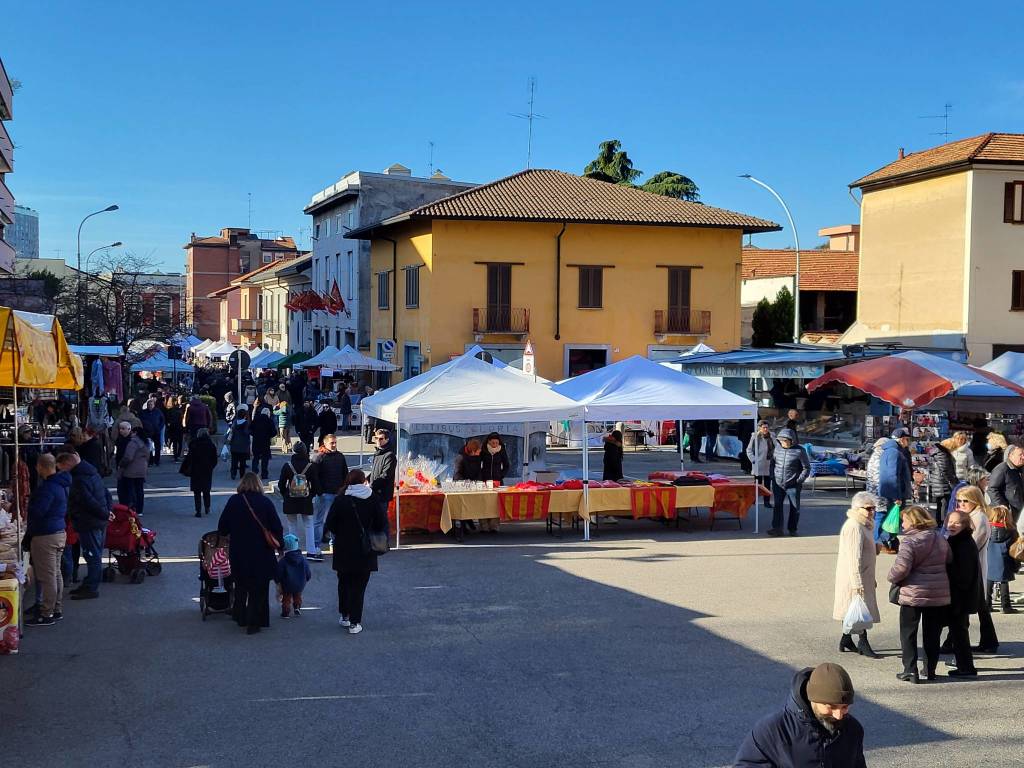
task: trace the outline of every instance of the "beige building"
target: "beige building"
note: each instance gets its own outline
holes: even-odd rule
[[[1024,134],[988,133],[908,155],[901,151],[895,161],[849,185],[862,191],[857,323],[842,339],[843,343],[890,340],[929,345],[964,345],[972,364],[983,364],[1007,350],[1024,351]]]

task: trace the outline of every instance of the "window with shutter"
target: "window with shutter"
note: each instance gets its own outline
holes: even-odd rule
[[[1024,224],[1024,181],[1011,181],[1004,184],[1004,223]]]
[[[419,306],[419,267],[410,267],[405,270],[405,306],[408,308],[415,308]]]
[[[590,309],[603,307],[603,268],[598,266],[580,266],[579,271],[579,290],[578,307]]]
[[[377,274],[377,300],[378,309],[383,310],[389,309],[390,305],[390,297],[389,272],[381,272]]]
[[[1024,271],[1016,270],[1012,272],[1012,283],[1011,310],[1024,310]]]

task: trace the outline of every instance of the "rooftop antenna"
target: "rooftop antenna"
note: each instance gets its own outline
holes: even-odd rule
[[[529,87],[528,113],[509,113],[510,115],[521,119],[525,119],[528,123],[528,143],[527,160],[526,169],[531,168],[532,154],[532,137],[533,121],[537,118],[546,119],[546,116],[534,112],[534,108],[536,84],[536,76],[531,76],[528,81]]]
[[[248,194],[248,227],[251,232],[252,226],[252,193],[250,192],[246,194]]]
[[[943,137],[943,143],[948,143],[948,137],[951,135],[948,129],[948,121],[950,116],[949,112],[953,105],[945,102],[943,114],[937,115],[933,115],[919,116],[919,119],[943,119],[943,131],[932,132],[928,135],[937,135]]]
[[[432,176],[434,168],[433,163],[434,149],[435,145],[433,141],[428,141],[429,150],[428,173],[428,177]]]

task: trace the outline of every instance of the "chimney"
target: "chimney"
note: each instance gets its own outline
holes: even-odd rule
[[[450,181],[450,177],[444,175],[440,169],[438,169],[429,177],[433,180],[444,181]]]
[[[904,159],[905,155],[905,151],[903,147],[899,147],[901,148],[898,148],[898,158],[896,159],[900,160]]]
[[[396,163],[391,165],[383,171],[384,174],[389,175],[411,176],[411,170],[400,164]]]

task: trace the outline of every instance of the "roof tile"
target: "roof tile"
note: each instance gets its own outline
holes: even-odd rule
[[[836,251],[824,249],[815,249],[807,251],[801,250],[800,279],[800,289],[807,290],[853,291],[858,290],[859,254],[855,251]],[[742,276],[743,280],[777,277],[791,277],[795,272],[796,262],[794,249],[776,250],[745,247],[742,252]]]

